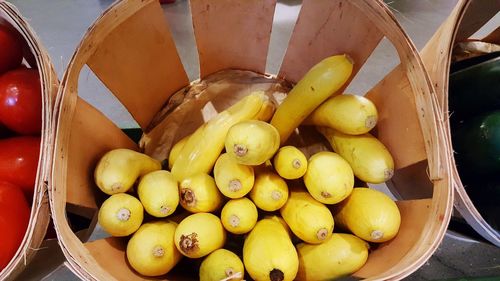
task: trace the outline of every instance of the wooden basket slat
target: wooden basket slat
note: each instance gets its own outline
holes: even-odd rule
[[[456,23],[463,15],[466,9],[468,0],[460,0],[450,14],[445,22],[441,25],[433,36],[421,51],[421,57],[432,80],[435,88],[437,98],[442,109],[448,108],[448,99],[446,94],[448,91],[448,80],[451,57],[451,52],[448,50],[452,50],[453,46],[453,42],[456,35],[454,32],[449,31],[453,30]],[[439,113],[442,114],[443,121],[448,121],[448,112],[444,112],[444,110],[440,110]]]
[[[482,41],[491,43],[496,44],[500,44],[500,26],[493,31],[485,37],[482,40]]]
[[[453,197],[450,187],[451,182],[449,161],[446,154],[449,148],[443,139],[444,131],[437,112],[439,108],[430,79],[425,72],[417,71],[424,67],[415,47],[394,18],[392,13],[382,13],[379,6],[385,5],[379,1],[351,1],[357,6],[366,11],[368,17],[379,24],[379,28],[385,32],[385,36],[389,39],[396,49],[400,58],[401,65],[408,78],[411,89],[413,93],[416,106],[412,111],[417,113],[423,137],[428,164],[428,175],[434,184],[432,203],[430,207],[431,215],[426,223],[424,234],[420,236],[417,242],[408,254],[401,260],[399,264],[386,273],[384,277],[378,279],[393,279],[398,280],[407,276],[411,271],[402,269],[401,267],[412,268],[417,268],[425,263],[439,245],[436,241],[441,241],[446,231],[447,224],[451,216]],[[395,20],[395,24],[390,23]],[[388,80],[389,76],[383,80]]]
[[[83,280],[90,280],[96,278],[92,276],[102,276],[104,279],[99,280],[112,280],[112,278],[104,278],[108,275],[106,270],[100,267],[94,267],[90,265],[97,264],[93,257],[85,247],[81,247],[82,243],[78,236],[73,231],[70,227],[67,221],[66,211],[66,201],[65,199],[67,190],[63,189],[53,188],[56,186],[61,186],[61,181],[66,179],[63,177],[53,181],[50,199],[51,213],[54,223],[54,227],[60,244],[66,245],[60,248],[67,260],[65,265],[70,268],[73,273]],[[53,171],[56,172],[60,170],[67,165],[61,159],[55,161]],[[86,269],[90,267],[92,270],[83,270],[82,268]]]
[[[65,246],[60,248],[67,260],[67,264],[78,277],[84,280],[91,278],[91,274],[80,269],[82,267],[86,267],[86,265],[95,263],[95,261],[85,248],[78,246],[82,243],[70,227],[67,221],[66,208],[66,197],[67,189],[63,188],[55,188],[66,184],[66,176],[62,176],[53,179],[50,188],[50,201],[51,213],[54,223],[54,227],[56,231],[58,239]],[[55,153],[56,157],[54,159],[53,174],[65,175],[62,171],[66,169],[68,163],[63,159],[67,156],[65,149]],[[106,271],[99,267],[94,269],[92,273],[104,276],[106,275]],[[65,126],[59,122],[59,123],[59,128]],[[77,257],[77,262],[75,262],[75,257]]]
[[[78,61],[73,61],[73,72],[67,72],[62,82],[61,91],[65,88],[64,95],[59,93],[58,98],[61,102],[57,112],[64,117],[69,111],[74,113],[59,120],[57,128],[59,137],[55,141],[55,151],[50,194],[50,205],[55,228],[60,242],[67,246],[71,251],[64,247],[62,249],[68,264],[76,275],[83,279],[91,279],[95,276],[103,276],[104,280],[109,280],[113,277],[106,278],[108,272],[100,267],[96,267],[90,272],[78,269],[81,265],[86,268],[91,264],[96,264],[95,260],[84,247],[81,247],[81,240],[74,234],[67,221],[66,206],[69,197],[74,204],[83,204],[79,208],[95,209],[96,203],[94,193],[90,190],[70,190],[73,188],[57,188],[69,185],[73,186],[72,178],[76,179],[77,186],[82,189],[96,188],[92,179],[92,173],[88,173],[91,163],[96,161],[90,151],[103,154],[105,150],[102,145],[110,147],[120,146],[133,148],[135,144],[113,123],[100,112],[78,97],[77,93],[78,87],[78,75],[83,64]],[[86,152],[80,148],[85,148],[87,144],[91,145]],[[78,127],[82,132],[71,131]],[[101,144],[95,141],[100,138]],[[67,143],[64,147],[61,143]],[[89,201],[94,198],[94,202]]]
[[[104,268],[108,269],[109,274],[118,280],[144,280],[144,278],[139,275],[133,270],[129,266],[127,261],[125,252],[126,246],[126,241],[117,237],[111,237],[107,238],[85,243],[85,246],[99,264]]]
[[[85,246],[100,265],[104,268],[108,269],[109,274],[118,280],[128,280],[132,281],[149,280],[165,280],[165,278],[150,278],[142,276],[132,269],[128,264],[125,251],[126,249],[126,241],[117,237],[108,237],[110,238],[101,239],[85,243]]]
[[[463,18],[459,21],[464,23],[457,26],[456,37],[456,41],[462,41],[470,37],[484,25],[500,11],[500,1],[469,0],[463,14]],[[456,5],[463,7],[460,3],[462,0]],[[455,34],[454,32],[450,32],[451,34]],[[459,23],[456,20],[455,23]]]
[[[125,1],[116,3],[101,16],[89,30],[80,47],[76,50],[75,54],[68,67],[69,71],[65,72],[58,97],[58,114],[64,118],[59,117],[57,124],[58,136],[55,141],[55,151],[52,183],[50,191],[51,195],[50,199],[51,211],[59,240],[64,246],[62,250],[67,259],[67,264],[76,275],[85,280],[113,280],[112,276],[108,274],[106,269],[93,265],[98,264],[86,248],[82,247],[82,243],[69,226],[66,215],[68,172],[69,145],[71,137],[71,132],[74,125],[73,119],[78,100],[78,82],[81,69],[88,61],[105,36],[120,24],[148,4],[152,3],[152,0],[147,1]],[[121,131],[115,130],[117,136],[123,135]],[[100,127],[100,123],[94,123],[93,126]],[[86,186],[94,185],[92,180]],[[88,176],[82,174],[82,179]],[[109,13],[114,13],[111,17]],[[113,137],[109,141],[114,141]],[[90,135],[95,134],[91,131]],[[90,137],[86,134],[85,138]]]
[[[462,183],[456,167],[453,151],[451,137],[451,130],[449,120],[448,95],[449,85],[449,72],[452,52],[454,43],[466,39],[476,31],[498,12],[499,6],[488,6],[495,1],[482,1],[460,0],[448,17],[422,50],[421,55],[428,71],[430,77],[436,87],[436,94],[440,102],[438,112],[440,112],[445,132],[445,136],[449,160],[451,164],[455,197],[454,205],[463,218],[481,235],[486,239],[495,245],[500,247],[500,233],[492,228],[484,219],[475,207],[467,193]]]
[[[371,251],[367,262],[364,267],[354,274],[357,277],[368,278],[368,277],[376,279],[379,274],[389,270],[397,265],[411,249],[424,231],[425,225],[430,215],[430,211],[431,199],[422,199],[418,200],[396,201],[401,214],[401,225],[400,230],[395,238],[390,241],[377,246],[377,251]],[[392,249],[398,249],[396,252]]]
[[[346,53],[353,58],[355,63],[351,79],[354,77],[384,36],[377,26],[359,9],[349,1],[341,0],[305,0],[303,3],[279,72],[279,76],[293,82],[297,82],[311,67],[324,58],[332,55]]]
[[[429,175],[431,179],[442,179],[449,168],[447,164],[441,161],[446,161],[441,154],[442,136],[442,128],[439,122],[436,114],[437,106],[435,99],[433,87],[430,79],[425,71],[418,71],[424,68],[423,63],[418,55],[418,51],[408,36],[404,33],[403,29],[393,15],[382,1],[369,1],[353,0],[352,3],[366,12],[366,16],[376,23],[379,29],[384,31],[386,36],[395,48],[400,58],[401,65],[405,74],[408,78],[411,89],[415,98],[416,110],[419,122],[422,128],[421,133],[426,141],[424,142],[429,162]],[[379,12],[384,10],[387,12]]]
[[[54,163],[52,172],[53,176],[50,188],[50,199],[51,213],[59,241],[65,245],[65,247],[61,247],[69,266],[73,268],[73,272],[82,279],[87,279],[91,278],[91,274],[96,274],[104,277],[107,273],[101,268],[94,268],[93,273],[83,272],[78,268],[87,264],[95,263],[95,261],[85,248],[79,247],[81,241],[73,232],[68,223],[66,213],[67,193],[74,193],[79,191],[70,191],[69,188],[57,188],[62,186],[66,186],[68,181],[68,172],[69,160],[66,160],[69,155],[69,141],[72,135],[68,134],[58,134],[60,137],[56,139],[55,148]],[[78,98],[71,99],[71,95],[61,96],[61,106],[59,109],[59,114],[63,114],[67,111],[74,111],[78,102]],[[70,118],[65,118],[58,122],[58,131],[63,130],[69,132],[73,126],[77,126],[73,121],[73,116]],[[96,203],[89,203],[89,198],[81,199],[80,200],[95,208]],[[60,142],[68,143],[68,147],[59,145]],[[70,88],[71,92],[76,90],[76,86]],[[83,179],[88,175],[83,175],[77,176]],[[85,184],[83,188],[93,183]],[[82,196],[84,196],[85,191],[82,191]],[[78,262],[75,262],[76,255]],[[72,76],[68,74],[67,78]],[[90,137],[87,134],[85,138]]]
[[[444,236],[446,232],[447,228],[442,229],[442,224],[447,226],[451,216],[453,201],[453,194],[450,188],[451,184],[451,179],[447,178],[446,179],[433,181],[434,183],[434,189],[432,203],[429,207],[429,215],[424,227],[425,231],[421,233],[413,246],[405,257],[399,263],[406,264],[411,267],[417,268],[424,264],[433,253],[437,250],[439,243],[430,244],[427,242],[440,236]],[[405,279],[411,272],[407,271],[399,271],[391,270],[395,280]]]
[[[428,177],[427,171],[428,167],[428,161],[422,161],[415,164],[397,170],[394,175],[386,184],[395,197],[399,199],[404,198],[405,200],[424,199],[433,197],[434,184]]]
[[[422,131],[416,109],[415,99],[408,79],[401,65],[392,71],[380,82],[365,95],[372,100],[377,107],[379,115],[377,130],[377,136],[388,148],[394,159],[396,169],[401,169],[426,159],[427,157],[424,141],[422,134],[418,133]]]
[[[178,54],[171,34],[162,11],[159,7],[158,1],[148,1],[147,5],[124,21],[106,35],[103,40],[96,45],[91,41],[83,48],[96,49],[87,63],[99,79],[103,82],[128,110],[141,127],[145,129],[155,114],[169,98],[171,93],[187,85],[189,81]],[[102,22],[97,28],[102,28],[106,23]],[[134,49],[134,53],[130,53],[130,48]]]
[[[216,1],[204,0],[190,0],[194,32],[198,49],[200,68],[200,77],[203,78],[210,74],[220,70],[234,68],[264,73],[266,64],[276,0],[261,0],[243,1],[221,0]]]
[[[112,122],[99,111],[79,97],[76,106],[72,129],[70,137],[68,153],[67,180],[67,186],[72,186],[67,191],[67,203],[73,204],[88,208],[97,208],[95,194],[96,192],[100,192],[93,182],[93,167],[97,166],[96,156],[100,157],[109,150],[117,148],[126,148],[138,150],[137,145]],[[92,186],[87,185],[92,182]]]
[[[66,246],[60,248],[67,260],[65,265],[69,267],[73,273],[83,280],[90,280],[96,278],[92,276],[100,276],[104,278],[98,280],[112,280],[112,277],[106,278],[108,275],[106,270],[100,267],[91,266],[97,263],[93,257],[85,247],[81,247],[82,242],[73,232],[68,223],[58,223],[66,219],[66,203],[62,195],[66,192],[63,190],[52,189],[50,202],[52,216],[59,241]],[[90,265],[91,270],[83,270],[82,268],[87,269]],[[55,164],[55,169],[58,170],[57,163]]]

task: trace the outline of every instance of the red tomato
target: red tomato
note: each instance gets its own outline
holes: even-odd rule
[[[4,26],[8,29],[15,34],[17,34],[22,43],[22,51],[24,58],[28,64],[31,68],[37,68],[36,58],[32,52],[30,47],[27,41],[23,38],[19,32],[11,23],[4,19],[0,17],[0,25]]]
[[[10,129],[20,134],[33,134],[37,135],[41,133],[42,117],[42,103],[41,86],[38,71],[33,69],[19,68],[18,69],[10,71],[0,76],[0,122]]]
[[[6,266],[15,254],[23,239],[30,219],[30,208],[20,188],[13,184],[6,182],[0,182],[0,242],[0,271]]]
[[[37,173],[40,147],[40,137],[20,136],[0,140],[0,181],[6,181],[21,187],[28,199],[32,197]]]
[[[1,74],[9,70],[17,68],[22,62],[23,54],[23,46],[21,37],[13,27],[7,22],[2,20],[0,23],[0,74]]]
[[[11,137],[16,136],[16,133],[10,130],[2,124],[0,122],[0,139],[3,139]]]

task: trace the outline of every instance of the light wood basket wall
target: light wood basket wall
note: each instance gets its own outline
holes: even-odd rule
[[[0,15],[9,21],[20,33],[27,43],[33,55],[37,65],[40,76],[42,91],[42,126],[39,163],[38,167],[30,220],[25,236],[18,250],[13,258],[10,262],[0,273],[0,280],[13,280],[20,273],[24,270],[40,246],[44,238],[50,218],[49,204],[48,199],[48,180],[52,165],[51,159],[54,137],[53,123],[54,119],[52,114],[58,86],[58,81],[47,52],[34,32],[15,6],[7,2],[0,0]]]
[[[500,10],[500,2],[497,1],[459,0],[457,4],[450,15],[427,44],[421,52],[422,58],[427,68],[429,74],[434,84],[440,107],[440,120],[444,125],[447,144],[451,149],[448,149],[452,172],[452,180],[454,188],[455,198],[454,205],[456,209],[469,225],[483,237],[500,248],[500,233],[490,226],[483,218],[472,202],[466,191],[458,173],[455,162],[452,146],[449,117],[448,98],[449,75],[452,52],[455,42],[461,42],[468,38],[481,28],[487,22]]]
[[[326,56],[345,52],[355,59],[354,74],[358,71],[382,39],[389,39],[397,51],[401,63],[366,94],[378,106],[380,118],[377,130],[379,139],[389,148],[395,158],[396,172],[390,185],[399,195],[413,191],[413,198],[403,197],[398,203],[402,216],[402,225],[397,237],[371,253],[367,264],[354,275],[372,280],[399,280],[410,274],[424,264],[441,242],[451,216],[453,195],[449,177],[449,164],[441,124],[436,121],[438,106],[432,84],[415,47],[382,1],[368,0],[305,0],[277,76],[294,83],[313,65]],[[96,201],[97,188],[92,177],[96,162],[108,150],[121,147],[139,149],[112,121],[78,96],[78,83],[81,70],[86,64],[127,109],[142,128],[146,129],[156,114],[172,95],[190,83],[179,57],[161,8],[157,0],[129,0],[115,3],[101,15],[89,29],[71,60],[60,86],[60,103],[54,157],[55,157],[51,190],[51,209],[59,239],[70,269],[81,278],[87,280],[143,280],[126,264],[123,239],[109,238],[89,242],[81,241],[69,227],[66,216],[69,209],[94,217],[98,208]],[[276,0],[223,0],[219,1],[191,0],[190,4],[199,56],[201,78],[220,70],[232,68],[264,73]],[[188,280],[184,277],[167,276],[173,280]],[[426,195],[422,195],[427,187],[431,191]]]

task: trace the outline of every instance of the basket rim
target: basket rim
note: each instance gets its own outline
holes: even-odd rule
[[[451,216],[453,197],[451,190],[451,179],[449,178],[450,164],[442,151],[448,149],[445,144],[443,128],[439,122],[438,109],[438,103],[434,94],[434,88],[421,60],[416,48],[390,11],[381,0],[374,1],[369,4],[363,4],[366,0],[355,1],[360,5],[368,5],[378,13],[388,18],[398,31],[405,44],[403,48],[408,52],[408,57],[400,57],[401,62],[410,61],[414,64],[405,69],[406,73],[416,74],[421,80],[419,84],[411,86],[420,88],[423,92],[421,96],[416,98],[421,103],[426,105],[425,109],[421,108],[426,114],[425,121],[427,126],[433,130],[429,135],[426,142],[433,143],[434,149],[429,143],[427,154],[434,158],[429,160],[429,165],[433,167],[430,172],[434,186],[440,185],[439,191],[436,187],[432,198],[434,211],[443,214],[441,223],[436,223],[429,225],[434,231],[434,236],[421,238],[428,242],[424,248],[412,247],[419,254],[408,258],[412,260],[406,269],[388,273],[381,278],[395,280],[406,277],[423,265],[437,248],[444,236]],[[68,137],[63,135],[60,125],[63,119],[72,118],[75,108],[77,91],[72,83],[76,81],[82,66],[80,62],[75,62],[76,58],[81,59],[89,41],[93,38],[95,31],[102,19],[115,12],[118,6],[127,4],[118,1],[111,5],[91,26],[76,50],[65,72],[58,95],[60,101],[58,105],[57,130],[54,154],[54,160],[59,159],[60,153],[57,145],[63,146],[69,142]],[[52,213],[56,230],[64,253],[70,264],[70,269],[76,273],[79,277],[87,279],[95,279],[96,271],[90,272],[86,267],[77,263],[78,257],[73,247],[81,247],[80,251],[85,251],[82,243],[78,244],[74,236],[66,236],[67,226],[58,224],[67,223],[64,218],[65,206],[61,202],[55,203],[56,199],[65,200],[66,190],[60,191],[66,187],[62,181],[58,187],[58,169],[65,169],[65,167],[54,167],[52,171],[52,177],[54,181],[50,188]],[[146,5],[151,4],[153,0],[146,0],[138,9]],[[441,200],[438,207],[434,200]],[[60,228],[64,228],[63,232]]]
[[[47,51],[34,31],[26,20],[21,14],[15,5],[4,0],[0,0],[0,14],[4,16],[16,28],[27,43],[35,58],[41,82],[42,104],[42,127],[40,149],[40,153],[37,170],[37,174],[30,217],[30,221],[22,242],[15,255],[4,269],[0,273],[0,279],[10,280],[16,278],[33,258],[36,252],[43,242],[49,224],[50,216],[50,212],[48,194],[48,185],[51,168],[52,144],[54,138],[53,123],[53,115],[54,99],[56,95],[58,84],[57,76]]]

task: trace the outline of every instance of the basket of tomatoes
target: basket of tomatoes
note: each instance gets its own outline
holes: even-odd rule
[[[47,185],[50,168],[50,145],[53,135],[51,122],[53,105],[57,88],[57,80],[46,52],[31,29],[13,5],[0,0],[0,169],[0,225],[1,231],[0,256],[0,279],[7,280],[15,278],[27,265],[44,239],[49,221],[49,211]]]
[[[154,0],[117,1],[100,16],[90,28],[73,56],[62,82],[55,146],[53,176],[50,191],[54,224],[70,269],[84,280],[273,280],[329,280],[350,275],[371,280],[401,280],[416,270],[431,256],[443,237],[452,211],[452,194],[448,161],[441,123],[437,121],[434,89],[415,48],[382,1],[364,0],[349,1],[313,0],[304,1],[278,73],[265,73],[276,0],[189,1],[198,52],[200,75],[197,80],[189,81],[159,2]],[[79,96],[79,83],[83,68],[87,66],[124,106],[140,127],[140,140],[133,140],[102,112]],[[353,95],[345,92],[383,38],[387,38],[396,51],[397,67],[369,90]],[[96,239],[81,238],[69,217],[75,213],[88,218],[87,228],[91,232],[99,225],[107,235]],[[375,189],[376,184],[386,183],[389,188],[384,192]]]

